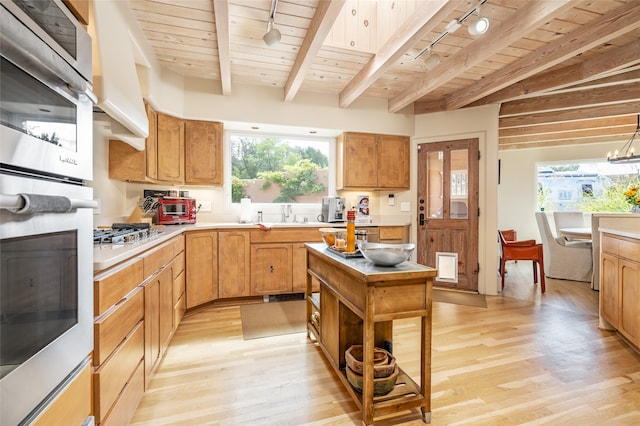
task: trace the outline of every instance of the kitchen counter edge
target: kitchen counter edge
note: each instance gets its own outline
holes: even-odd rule
[[[260,224],[254,223],[205,223],[189,225],[176,225],[162,226],[158,227],[161,233],[151,238],[137,243],[117,244],[106,244],[94,245],[94,272],[105,270],[117,264],[127,260],[187,231],[226,229],[233,229],[256,230],[261,229]],[[332,223],[307,222],[303,223],[263,223],[266,228],[276,229],[309,227],[318,228],[323,227],[346,226],[346,223]],[[393,226],[408,226],[408,223],[401,223],[393,224],[384,222],[384,224],[358,224],[357,227]]]

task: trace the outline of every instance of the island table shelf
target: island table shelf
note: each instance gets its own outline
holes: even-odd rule
[[[307,334],[310,340],[317,342],[334,370],[362,412],[362,422],[371,426],[376,418],[409,409],[420,408],[424,422],[430,423],[431,417],[430,395],[431,391],[431,358],[432,286],[436,269],[410,262],[404,262],[393,267],[379,267],[362,258],[344,258],[330,252],[323,243],[307,243]],[[395,319],[420,317],[421,331],[418,345],[420,349],[420,378],[418,384],[400,368],[396,385],[390,393],[382,396],[374,396],[374,347],[393,347],[392,325]],[[347,381],[345,351],[353,344],[363,345],[364,369],[361,392],[355,391]],[[317,288],[321,291],[314,293],[312,288]]]

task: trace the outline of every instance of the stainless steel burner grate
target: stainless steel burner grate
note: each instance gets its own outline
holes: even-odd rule
[[[114,224],[111,229],[94,229],[94,244],[116,244],[131,243],[144,240],[157,234],[156,230],[147,224]]]

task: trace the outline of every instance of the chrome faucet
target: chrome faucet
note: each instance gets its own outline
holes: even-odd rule
[[[290,204],[285,205],[281,205],[281,220],[283,223],[287,222],[290,217],[292,213],[292,208]]]

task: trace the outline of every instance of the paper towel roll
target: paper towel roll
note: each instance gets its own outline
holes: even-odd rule
[[[240,222],[243,223],[250,223],[251,221],[251,199],[249,198],[242,198],[241,200],[240,207],[241,211],[240,212]]]

